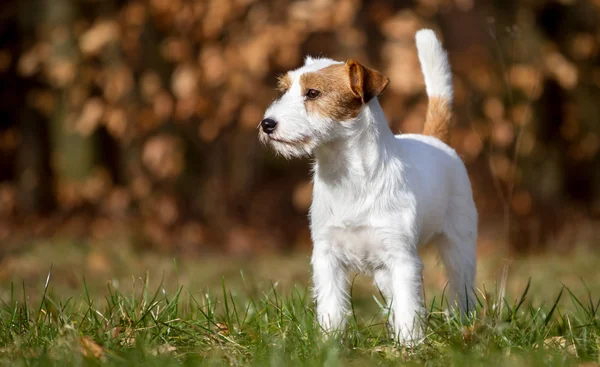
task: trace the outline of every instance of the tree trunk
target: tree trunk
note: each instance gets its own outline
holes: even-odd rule
[[[57,88],[57,105],[50,123],[52,152],[52,160],[54,172],[59,185],[67,183],[81,182],[90,174],[95,161],[94,142],[92,136],[84,136],[74,130],[73,121],[69,121],[74,113],[70,96],[72,83],[77,79],[78,51],[73,32],[73,24],[76,18],[76,3],[72,0],[45,0],[44,16],[46,24],[51,27],[50,36],[50,41],[52,48],[49,64],[50,69],[67,65],[72,65],[75,76],[72,81],[68,81],[63,85],[59,84]]]
[[[50,154],[48,127],[46,119],[28,103],[27,98],[32,89],[41,86],[39,82],[30,78],[18,78],[15,70],[16,85],[13,93],[17,94],[17,105],[21,106],[14,115],[18,122],[21,139],[16,155],[15,164],[15,179],[17,187],[17,193],[18,207],[23,214],[30,214],[44,212],[49,210],[53,207],[52,175],[49,158]],[[17,6],[18,28],[22,35],[17,47],[16,55],[20,55],[28,44],[33,41],[35,37],[36,27],[40,20],[39,14],[31,11],[31,7],[37,7],[41,5],[41,1],[33,0],[29,2],[19,2]]]

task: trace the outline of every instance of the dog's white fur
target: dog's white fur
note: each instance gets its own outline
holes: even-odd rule
[[[308,57],[302,67],[289,73],[292,83],[291,88],[267,109],[265,117],[278,121],[277,130],[269,136],[261,131],[260,138],[286,157],[309,155],[315,156],[313,201],[310,210],[310,226],[314,248],[312,257],[314,292],[318,322],[327,331],[339,330],[344,326],[349,304],[348,295],[348,271],[372,273],[390,308],[390,323],[397,339],[404,343],[418,342],[424,334],[420,319],[423,315],[422,292],[422,264],[417,248],[431,242],[436,242],[449,279],[449,300],[464,313],[474,307],[472,289],[476,268],[477,213],[466,168],[454,150],[434,137],[415,134],[393,135],[376,96],[364,104],[356,118],[340,123],[323,116],[307,113],[299,80],[303,73],[316,71],[339,62],[328,59],[315,59]],[[420,30],[415,37],[428,95],[452,99],[452,78],[446,54],[432,30]]]

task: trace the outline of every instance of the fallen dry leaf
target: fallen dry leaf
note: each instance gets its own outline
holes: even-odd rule
[[[548,350],[553,349],[561,349],[565,351],[569,354],[573,356],[577,356],[577,350],[575,345],[562,336],[553,336],[555,337],[548,338],[544,340],[543,345],[544,349]],[[533,348],[537,349],[540,348],[540,345],[536,343]]]
[[[219,322],[214,327],[216,333],[223,335],[229,335],[230,333],[228,326],[226,324]]]
[[[172,352],[176,351],[176,348],[173,346],[167,343],[166,344],[162,344],[153,349],[151,352],[152,355],[159,355],[168,354]]]
[[[117,327],[112,328],[110,332],[112,338],[116,338],[123,332],[123,328],[121,326],[117,326]]]
[[[104,355],[104,351],[102,347],[90,338],[86,337],[80,338],[81,348],[82,354],[87,358],[94,358],[101,359]]]

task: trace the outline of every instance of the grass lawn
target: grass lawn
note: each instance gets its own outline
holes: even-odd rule
[[[273,255],[249,259],[219,257],[179,259],[153,253],[139,254],[124,242],[83,243],[54,241],[5,255],[0,261],[0,364],[5,365],[201,365],[351,365],[561,365],[595,365],[599,361],[600,317],[597,312],[600,300],[600,255],[584,249],[565,255],[510,259],[493,253],[481,254],[477,280],[480,305],[472,322],[465,326],[442,311],[444,275],[431,253],[424,253],[428,336],[424,343],[410,350],[397,347],[388,337],[382,300],[367,277],[356,277],[352,288],[353,300],[348,331],[339,338],[324,340],[315,325],[312,304],[308,294],[309,254]]]

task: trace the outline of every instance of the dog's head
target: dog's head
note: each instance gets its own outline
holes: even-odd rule
[[[310,155],[314,148],[340,138],[348,137],[354,130],[352,125],[356,120],[363,106],[373,98],[381,94],[389,83],[389,79],[380,73],[351,60],[344,63],[325,58],[317,59],[307,57],[304,66],[280,76],[278,86],[281,97],[272,103],[266,111],[260,126],[259,136],[262,142],[270,144],[277,152],[287,157]]]

